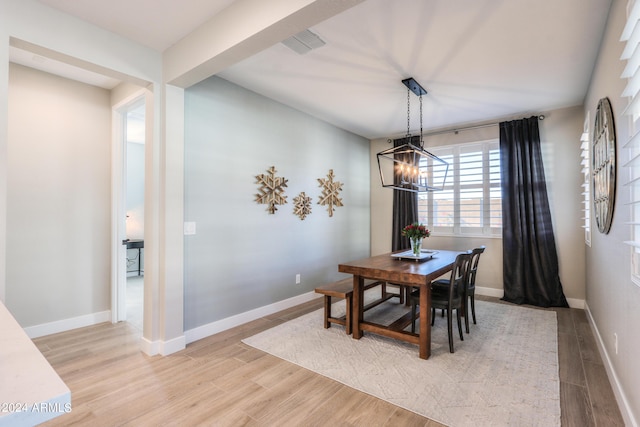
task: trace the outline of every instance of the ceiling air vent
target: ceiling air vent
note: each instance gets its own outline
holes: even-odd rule
[[[308,30],[305,30],[297,34],[282,41],[283,44],[291,49],[300,55],[305,54],[310,51],[317,48],[324,46],[326,43],[319,37],[315,34]]]

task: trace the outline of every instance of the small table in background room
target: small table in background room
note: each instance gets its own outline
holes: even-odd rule
[[[144,247],[144,240],[140,239],[133,239],[131,240],[127,240],[126,243],[127,249],[138,249],[138,276],[142,275],[141,274],[141,262],[142,260],[141,255],[141,251]]]

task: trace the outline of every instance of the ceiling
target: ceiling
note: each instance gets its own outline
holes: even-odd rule
[[[580,105],[585,97],[602,37],[611,0],[393,0],[367,0],[309,29],[327,44],[302,56],[279,43],[222,71],[218,76],[367,138],[403,135],[407,132],[407,90],[400,80],[413,76],[429,93],[423,97],[423,124],[425,131],[457,127],[512,117],[543,113],[553,109]],[[72,0],[38,0],[43,3],[162,52],[236,0]],[[418,98],[411,93],[411,129],[414,134],[419,128]]]

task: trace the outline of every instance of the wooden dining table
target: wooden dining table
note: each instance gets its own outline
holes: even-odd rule
[[[430,321],[431,301],[431,281],[452,270],[456,256],[462,252],[442,250],[435,253],[432,257],[421,261],[400,259],[389,253],[339,264],[338,272],[353,274],[353,290],[352,327],[354,339],[360,339],[365,331],[412,343],[419,345],[419,357],[423,359],[429,359],[431,351],[431,325]],[[364,279],[372,279],[386,282],[392,284],[404,285],[420,289],[419,316],[419,334],[409,332],[404,330],[410,323],[411,312],[407,312],[403,317],[389,325],[383,325],[364,320]]]

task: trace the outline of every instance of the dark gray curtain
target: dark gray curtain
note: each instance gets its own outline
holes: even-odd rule
[[[540,146],[538,116],[531,118],[500,123],[500,148],[503,214],[503,259],[504,293],[503,300],[519,304],[528,304],[544,307],[568,307],[559,277],[559,271],[555,240],[553,232]]]
[[[412,223],[418,221],[418,193],[394,189],[393,200],[393,214],[392,237],[392,251],[398,251],[402,249],[408,249],[410,245],[409,239],[401,235],[402,229],[407,225]],[[411,141],[415,145],[419,144],[419,137],[413,137],[412,139],[404,138],[394,140],[394,148],[403,145]],[[397,175],[393,178],[396,180],[395,184],[399,184]]]

